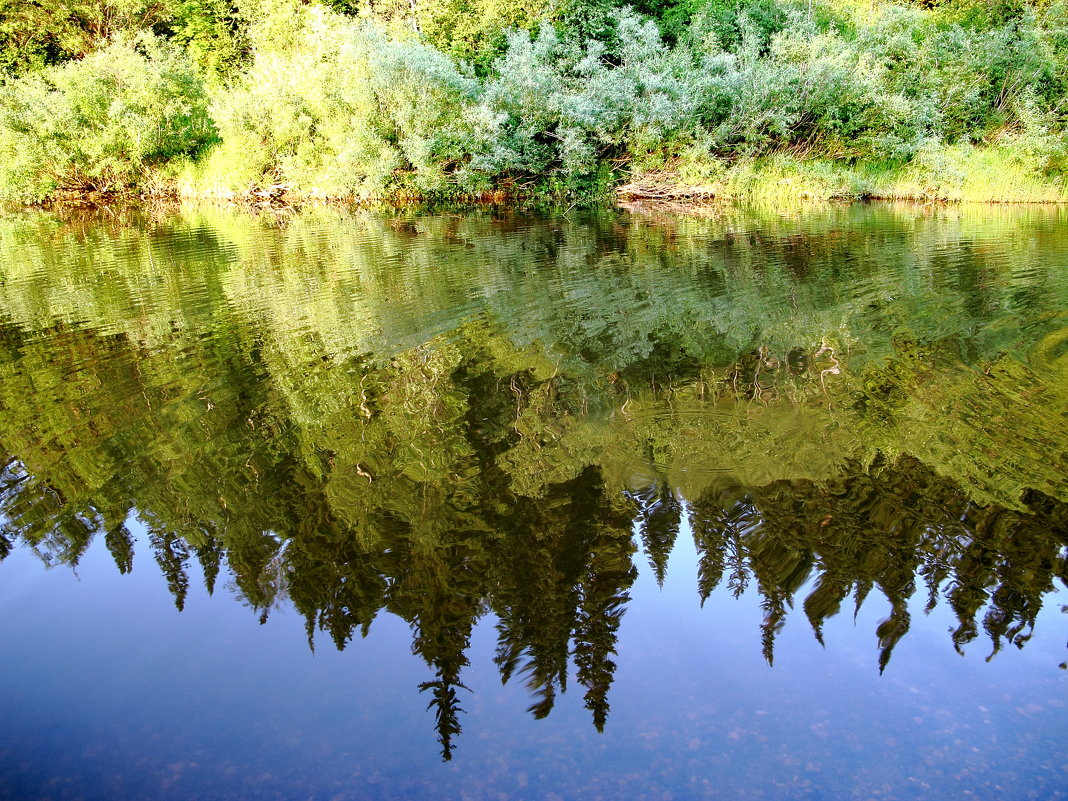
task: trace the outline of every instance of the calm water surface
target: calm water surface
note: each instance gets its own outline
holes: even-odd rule
[[[326,209],[258,216],[222,210],[0,215],[0,799],[803,799],[1068,799],[1068,210],[854,206],[771,214],[732,210],[679,217],[665,212],[378,214]]]

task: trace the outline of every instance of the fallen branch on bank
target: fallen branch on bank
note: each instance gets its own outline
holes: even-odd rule
[[[621,200],[696,200],[717,198],[721,193],[719,187],[712,185],[689,185],[681,183],[677,174],[669,172],[655,172],[646,174],[615,189],[618,196]]]

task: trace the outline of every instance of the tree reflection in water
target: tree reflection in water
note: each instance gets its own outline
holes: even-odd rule
[[[763,601],[763,656],[773,662],[775,636],[798,606],[822,643],[824,622],[878,590],[892,608],[877,630],[880,671],[910,626],[909,602],[918,592],[953,609],[958,650],[985,631],[992,652],[1026,643],[1045,596],[1068,577],[1068,440],[1064,318],[1052,313],[1068,291],[1043,265],[996,279],[989,253],[950,266],[957,283],[949,293],[921,236],[884,210],[856,237],[833,215],[805,232],[764,230],[740,239],[714,220],[687,246],[684,224],[596,219],[583,229],[549,219],[520,230],[507,218],[416,219],[424,233],[386,218],[362,217],[303,236],[299,219],[282,230],[229,219],[167,222],[109,232],[103,224],[55,226],[39,217],[7,220],[5,264],[38,264],[38,272],[20,276],[12,265],[0,295],[0,462],[0,559],[18,545],[33,548],[47,564],[73,564],[101,536],[122,574],[131,571],[135,543],[126,521],[139,518],[168,589],[182,609],[195,559],[210,593],[223,573],[263,622],[277,605],[290,602],[305,618],[311,647],[320,631],[342,650],[384,610],[403,618],[434,679],[423,683],[446,760],[459,733],[469,646],[475,623],[488,614],[497,619],[496,665],[503,679],[525,682],[535,717],[548,715],[573,674],[598,731],[606,725],[619,624],[630,598],[639,547],[661,584],[685,517],[699,554],[698,596],[755,587]],[[457,240],[494,255],[479,268],[508,271],[524,252],[541,253],[538,270],[508,275],[509,291],[486,295],[475,314]],[[884,246],[883,261],[854,276],[843,265],[859,262],[874,238]],[[372,268],[392,251],[407,255],[409,271]],[[443,276],[435,282],[412,270],[432,256]],[[86,306],[78,316],[62,306],[70,295]],[[826,290],[828,275],[851,292]],[[371,267],[340,270],[359,256]],[[241,257],[224,242],[244,241]]]

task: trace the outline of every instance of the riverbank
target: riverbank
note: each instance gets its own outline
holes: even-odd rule
[[[1019,154],[1005,148],[942,147],[936,159],[929,156],[903,164],[845,163],[820,158],[802,159],[785,153],[731,164],[717,161],[674,163],[657,169],[637,170],[608,178],[579,193],[559,189],[543,176],[509,181],[477,193],[447,186],[428,192],[411,186],[362,195],[330,193],[284,185],[253,186],[240,190],[198,180],[189,172],[180,178],[154,175],[140,187],[124,187],[107,190],[63,190],[30,206],[101,206],[126,203],[189,201],[268,207],[322,203],[367,207],[406,207],[444,204],[471,206],[525,203],[574,206],[651,201],[675,204],[736,203],[785,204],[800,201],[860,201],[873,200],[946,203],[1068,204],[1068,180],[1061,176],[1044,175]]]
[[[503,25],[493,49],[477,62],[428,35],[296,0],[280,0],[250,13],[239,56],[222,71],[209,68],[175,36],[133,27],[98,43],[77,58],[5,76],[0,91],[0,198],[19,203],[112,196],[209,198],[263,204],[338,200],[350,203],[507,202],[530,198],[568,205],[616,197],[778,202],[875,198],[929,201],[1068,202],[1068,149],[1064,113],[1068,96],[1068,14],[1044,1],[989,18],[892,2],[762,0],[716,3],[675,29],[665,17],[627,6],[608,11],[597,30],[539,18],[524,29]]]
[[[1068,203],[1068,180],[1063,176],[1045,174],[1024,154],[1002,147],[955,146],[932,149],[912,161],[901,164],[863,162],[852,164],[826,159],[800,159],[785,153],[729,165],[721,163],[675,164],[667,168],[639,173],[615,189],[620,201],[655,200],[683,203],[695,201],[784,202],[799,200],[873,200],[962,203]]]

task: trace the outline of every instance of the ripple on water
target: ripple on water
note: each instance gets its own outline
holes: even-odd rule
[[[876,206],[821,207],[777,215],[721,207],[705,217],[623,212],[382,214],[325,207],[258,217],[226,209],[60,219],[38,212],[0,217],[0,571],[0,636],[7,645],[0,704],[14,723],[0,734],[0,795],[134,797],[566,797],[827,796],[944,797],[1011,786],[1053,799],[1066,782],[1056,666],[1064,660],[1059,607],[1068,514],[1068,283],[1065,211]],[[79,572],[40,571],[36,555]]]

